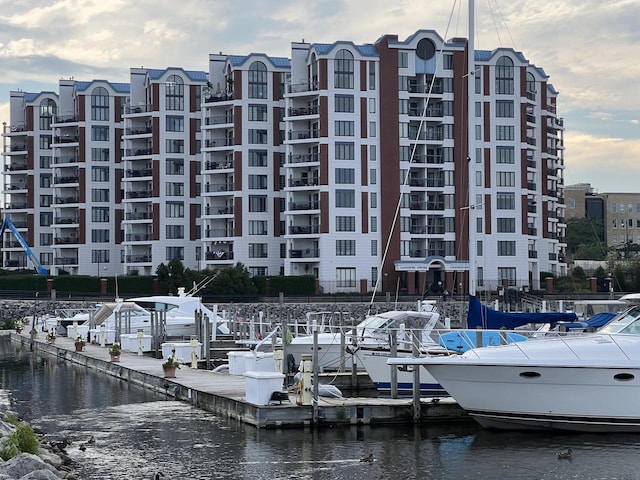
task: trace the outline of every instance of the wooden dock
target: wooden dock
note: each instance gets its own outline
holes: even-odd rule
[[[12,341],[32,349],[34,353],[54,356],[58,358],[188,403],[194,406],[221,416],[236,419],[259,428],[295,428],[317,426],[358,425],[378,425],[445,422],[468,420],[467,414],[450,398],[424,398],[415,404],[412,399],[371,398],[367,397],[339,398],[318,397],[317,406],[298,405],[296,391],[290,391],[287,398],[280,402],[272,402],[268,405],[257,405],[247,401],[245,377],[201,369],[194,369],[187,365],[182,365],[175,378],[164,378],[162,366],[163,360],[122,351],[120,362],[110,362],[108,348],[89,344],[85,346],[83,352],[76,352],[72,338],[57,337],[54,344],[47,343],[43,332],[34,340],[28,335],[11,333]]]

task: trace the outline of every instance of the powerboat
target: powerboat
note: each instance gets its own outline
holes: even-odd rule
[[[349,354],[356,354],[359,348],[369,348],[381,352],[390,351],[390,337],[393,330],[398,331],[398,341],[402,349],[402,344],[410,343],[408,330],[420,330],[421,334],[420,341],[422,345],[429,344],[437,344],[429,337],[434,328],[444,328],[433,301],[420,301],[417,310],[397,310],[369,315],[357,325],[343,332],[338,329],[330,332],[321,332],[317,334],[319,371],[338,370],[346,365]],[[313,334],[295,336],[287,342],[286,351],[293,356],[296,366],[300,364],[301,355],[313,353],[314,338]],[[367,369],[365,365],[360,362],[360,356],[356,355],[353,359],[360,370]]]
[[[640,432],[640,314],[640,305],[633,305],[595,333],[562,334],[529,339],[523,342],[472,349],[458,356],[442,357],[428,356],[410,359],[394,358],[387,362],[393,365],[422,365],[464,409],[484,427],[507,429],[552,429],[593,432]]]

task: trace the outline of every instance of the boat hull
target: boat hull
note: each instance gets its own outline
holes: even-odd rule
[[[381,350],[369,350],[362,348],[356,352],[359,364],[363,365],[373,383],[378,391],[384,393],[389,393],[391,390],[391,368],[396,368],[397,372],[397,387],[399,395],[407,395],[413,393],[414,378],[414,370],[417,366],[408,366],[398,365],[391,367],[387,362],[391,355],[389,351]],[[419,369],[420,387],[420,395],[443,396],[447,394],[443,388],[427,370],[423,369]],[[397,355],[405,355],[401,353]]]
[[[640,432],[640,340],[636,337],[612,337],[595,335],[572,341],[538,342],[531,340],[516,347],[499,347],[476,349],[460,357],[421,360],[423,365],[461,406],[482,425],[489,428],[514,429],[551,429],[592,432]]]

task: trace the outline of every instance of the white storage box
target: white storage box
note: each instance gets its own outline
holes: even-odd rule
[[[268,405],[273,392],[282,392],[285,374],[274,372],[252,371],[247,371],[245,374],[246,398],[247,402],[258,405]]]
[[[111,344],[115,342],[115,330],[109,330],[101,328],[90,329],[90,336],[92,341],[96,344],[101,345],[104,337],[104,344]]]
[[[232,351],[227,353],[228,358],[229,370],[229,375],[243,375],[245,372],[245,362],[244,355],[248,352],[244,351]]]
[[[124,334],[120,335],[120,339],[121,349],[132,353],[138,353],[139,343],[138,337],[137,333],[135,334]],[[142,352],[151,352],[151,342],[152,338],[151,335],[143,335],[142,340]]]
[[[248,352],[250,353],[245,353],[244,358],[245,365],[244,370],[245,372],[254,371],[275,372],[275,361],[273,357],[273,352]]]
[[[175,358],[182,363],[191,363],[192,359],[192,347],[190,342],[166,342],[161,344],[162,355],[165,360],[169,358],[173,353],[174,348],[175,350]],[[196,348],[196,352],[198,359],[202,359],[202,343],[198,342]]]
[[[86,342],[87,338],[87,335],[89,331],[89,325],[70,325],[66,327],[67,337],[74,339],[80,334]]]

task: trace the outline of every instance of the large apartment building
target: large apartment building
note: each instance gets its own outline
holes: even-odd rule
[[[442,288],[468,292],[470,277],[478,290],[494,288],[505,281],[512,286],[539,288],[539,273],[566,274],[565,252],[563,124],[556,111],[557,94],[544,71],[510,48],[475,52],[475,68],[469,73],[466,39],[443,40],[435,31],[421,30],[404,40],[387,35],[368,45],[340,41],[330,44],[292,42],[290,59],[261,54],[237,55],[211,54],[208,73],[169,68],[164,70],[132,69],[130,85],[70,81],[78,100],[69,104],[62,80],[59,94],[22,94],[11,106],[11,123],[4,131],[5,196],[10,199],[4,213],[20,223],[43,262],[71,273],[94,273],[98,261],[106,274],[127,273],[153,274],[158,265],[179,257],[189,268],[216,269],[242,262],[253,275],[314,275],[324,292],[405,291],[412,294]],[[60,218],[78,220],[68,225],[34,223],[44,191],[8,189],[22,180],[7,167],[25,163],[24,181],[39,182],[43,162],[29,164],[26,158],[47,155],[26,140],[43,135],[39,117],[44,101],[57,116],[68,110],[77,121],[53,123],[54,135],[61,138],[49,155],[69,155],[81,151],[79,184],[54,182],[54,196],[78,197],[73,211],[53,203]],[[7,268],[23,251],[5,248],[2,263]],[[56,173],[66,181],[76,173],[72,162]],[[53,246],[34,241],[53,229]],[[73,150],[63,141],[65,135],[80,137]],[[106,194],[98,183],[107,177],[111,187]],[[27,205],[23,210],[15,208],[18,201]],[[26,128],[12,132],[22,122]]]

